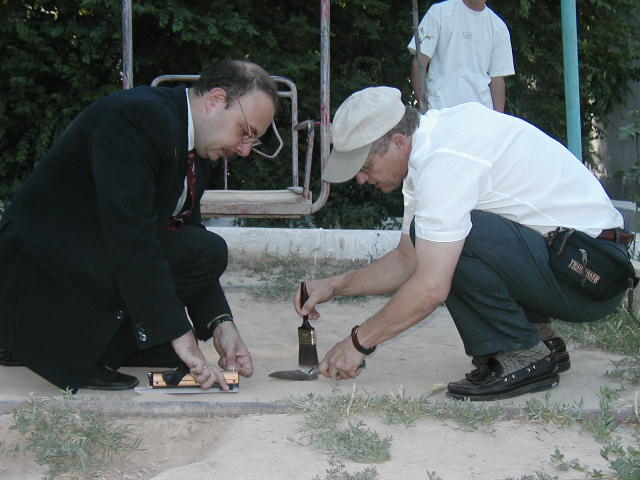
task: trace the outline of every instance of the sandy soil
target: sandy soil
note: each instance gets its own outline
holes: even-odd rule
[[[206,478],[227,478],[253,480],[325,478],[329,455],[304,445],[301,416],[295,415],[254,415],[235,418],[220,418],[188,421],[175,419],[129,419],[125,422],[135,425],[135,433],[143,437],[142,449],[126,459],[118,461],[107,471],[97,477],[108,480],[198,480]],[[553,465],[551,458],[557,447],[567,459],[577,459],[583,465],[606,471],[607,463],[598,452],[602,445],[576,427],[560,429],[545,425],[529,424],[512,421],[502,421],[476,431],[462,431],[455,423],[432,420],[422,420],[412,427],[387,425],[376,419],[365,419],[366,425],[381,434],[393,436],[390,461],[375,465],[379,479],[428,479],[427,472],[436,472],[443,480],[474,479],[480,480],[519,479],[524,475],[541,471],[564,480],[582,478],[577,472],[561,472]],[[5,453],[0,461],[0,478],[7,480],[34,480],[42,478],[45,469],[34,463],[32,456]],[[20,434],[6,431],[10,419],[4,414],[0,419],[5,445],[20,441]],[[353,473],[364,469],[367,465],[344,461],[347,470]],[[628,430],[622,429],[616,433],[626,443],[631,441]]]
[[[213,478],[256,479],[325,479],[329,455],[306,445],[301,415],[278,414],[204,418],[128,418],[117,420],[135,425],[135,432],[143,438],[143,448],[102,475],[104,479],[179,480]],[[557,447],[569,459],[578,459],[583,465],[606,470],[607,463],[600,455],[601,444],[578,427],[563,429],[514,421],[502,421],[477,431],[463,431],[453,422],[428,419],[419,421],[414,427],[387,425],[378,418],[364,418],[366,425],[381,434],[393,436],[391,460],[375,466],[381,479],[429,479],[427,472],[436,472],[443,480],[474,479],[498,480],[543,471],[562,479],[582,478],[575,472],[560,472],[551,465],[551,456]],[[308,393],[330,394],[334,387],[330,380],[321,378],[311,382],[288,382],[268,378],[268,372],[297,367],[297,327],[300,323],[288,301],[268,302],[256,299],[249,289],[229,289],[229,298],[243,336],[254,357],[255,373],[252,378],[242,379],[240,393],[178,396],[157,394],[138,395],[132,392],[104,393],[80,391],[79,398],[141,403],[148,402],[270,402]],[[420,395],[431,390],[432,386],[461,378],[471,368],[446,308],[440,308],[431,318],[381,347],[369,360],[367,370],[353,382],[342,382],[340,389],[349,393],[355,385],[359,392],[388,393],[404,389],[408,395]],[[558,387],[550,391],[551,401],[589,408],[598,407],[598,390],[601,384],[619,388],[619,384],[604,374],[619,357],[594,350],[583,349],[571,345],[572,369],[562,376]],[[315,325],[318,335],[318,350],[321,355],[337,341],[347,335],[351,327],[379,309],[386,298],[369,298],[361,302],[332,302],[321,309],[322,319]],[[0,415],[0,435],[5,451],[0,456],[0,478],[7,480],[28,480],[41,478],[44,471],[27,455],[16,456],[5,450],[22,439],[18,433],[10,430],[11,415]],[[0,367],[1,401],[19,401],[32,392],[38,395],[57,395],[55,388],[26,369]],[[615,407],[631,407],[638,388],[627,385]],[[251,279],[231,275],[227,283],[235,286],[251,284]],[[618,433],[625,444],[638,445],[623,427]],[[125,369],[144,383],[146,369]],[[525,395],[503,405],[522,405],[533,395]],[[367,466],[344,461],[350,472],[360,471]],[[441,392],[433,397],[434,401],[445,400]]]

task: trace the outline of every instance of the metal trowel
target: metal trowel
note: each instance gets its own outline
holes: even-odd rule
[[[302,369],[292,370],[277,371],[269,374],[269,377],[281,379],[292,380],[313,380],[319,377],[319,365],[315,364],[309,371],[300,370]],[[366,362],[363,360],[359,367],[360,368],[366,368]]]
[[[269,377],[290,380],[313,380],[317,378],[319,374],[319,365],[315,364],[309,371],[305,371],[300,369],[292,370],[277,371],[269,374]]]

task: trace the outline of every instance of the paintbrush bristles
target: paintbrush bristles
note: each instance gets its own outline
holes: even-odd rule
[[[298,328],[299,348],[299,366],[313,366],[318,364],[318,357],[316,343],[316,338],[315,329],[310,324],[308,320],[308,316],[304,314],[302,325]],[[301,281],[300,308],[304,305],[308,299],[308,294],[305,283]]]

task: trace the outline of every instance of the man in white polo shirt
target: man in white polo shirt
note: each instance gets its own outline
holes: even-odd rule
[[[558,384],[558,371],[570,369],[569,355],[561,338],[548,326],[551,317],[573,322],[594,321],[616,309],[633,274],[626,248],[633,236],[623,229],[623,220],[594,176],[562,145],[523,120],[494,111],[474,102],[420,115],[414,108],[403,106],[398,89],[377,86],[354,93],[338,108],[333,121],[333,150],[322,178],[335,184],[355,177],[360,184],[368,183],[387,193],[403,185],[405,208],[403,233],[397,248],[369,266],[329,278],[307,282],[309,299],[300,310],[298,290],[294,303],[298,312],[317,320],[316,305],[337,296],[396,292],[382,309],[352,329],[351,335],[334,346],[320,363],[320,373],[344,379],[358,376],[362,359],[379,345],[420,321],[445,301],[467,351],[478,368],[448,386],[449,397],[494,400],[549,388]],[[561,227],[596,246],[584,253],[580,271],[586,274],[599,261],[623,266],[615,291],[603,299],[559,279],[550,266],[548,236]]]
[[[504,77],[515,74],[509,31],[506,25],[486,4],[486,0],[447,0],[433,5],[424,16],[418,28],[423,65],[427,67],[427,100],[428,108],[441,109],[472,101],[476,101],[503,113],[506,100],[506,90]],[[414,54],[412,66],[411,79],[417,98],[420,94],[419,73],[414,36],[407,47]]]

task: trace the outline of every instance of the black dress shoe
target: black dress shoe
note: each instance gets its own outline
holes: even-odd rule
[[[551,338],[544,339],[543,342],[550,350],[556,361],[558,368],[558,372],[564,372],[570,369],[571,364],[569,355],[566,349],[566,345],[564,340],[560,337],[549,337]]]
[[[551,354],[525,367],[510,374],[504,375],[502,366],[494,357],[490,357],[484,365],[465,375],[466,378],[460,381],[448,383],[446,396],[457,399],[468,399],[472,401],[482,401],[503,399],[513,397],[521,394],[545,390],[558,385],[559,381],[555,359]]]
[[[566,345],[564,341],[561,337],[551,337],[543,340],[543,343],[548,347],[558,366],[558,373],[564,372],[570,369],[571,364],[569,355],[566,349]],[[492,358],[489,354],[488,356],[480,356],[472,358],[472,363],[475,367],[479,367],[486,363],[488,358]]]
[[[23,366],[23,363],[18,359],[9,351],[1,347],[0,348],[0,365],[9,366]]]
[[[138,380],[136,377],[124,374],[110,369],[103,365],[97,365],[91,372],[81,388],[85,389],[104,390],[114,391],[119,390],[124,390],[133,388],[138,384]]]

